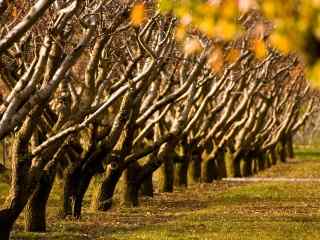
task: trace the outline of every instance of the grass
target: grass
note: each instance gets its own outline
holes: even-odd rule
[[[210,184],[190,185],[188,189],[178,188],[172,194],[155,194],[154,198],[143,198],[140,207],[134,208],[121,208],[117,207],[108,212],[102,213],[91,212],[88,207],[89,203],[89,195],[86,199],[82,220],[77,221],[70,219],[61,221],[55,218],[60,204],[59,197],[60,186],[56,184],[50,199],[48,211],[48,233],[23,233],[23,217],[20,218],[13,234],[13,239],[115,239],[123,240],[144,239],[167,240],[190,239],[254,240],[287,239],[291,240],[310,239],[320,239],[320,184],[312,182],[295,183],[277,182],[258,182],[252,183],[217,182]],[[296,160],[285,164],[280,164],[259,174],[265,176],[306,177],[320,177],[320,151],[302,149],[298,148]],[[3,189],[0,182],[0,194]]]
[[[2,205],[5,200],[5,198],[9,190],[9,182],[10,180],[9,173],[7,172],[0,174],[0,206]]]
[[[319,203],[319,188],[309,183],[307,185],[282,183],[256,183],[243,186],[233,187],[212,197],[210,203],[206,208],[191,212],[182,217],[170,222],[140,228],[132,232],[128,231],[120,231],[112,235],[116,239],[226,239],[314,239],[318,239],[320,235],[320,213],[318,209]],[[306,193],[306,188],[311,190]]]

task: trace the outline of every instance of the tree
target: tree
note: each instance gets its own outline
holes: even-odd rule
[[[71,215],[80,219],[83,199],[93,178],[95,187],[91,205],[94,210],[107,211],[111,206],[115,189],[121,177],[124,181],[122,203],[136,207],[139,203],[139,192],[153,196],[153,175],[156,170],[160,170],[159,189],[163,192],[173,192],[175,184],[187,187],[189,181],[203,181],[208,182],[227,176],[245,176],[274,164],[279,160],[285,161],[292,148],[292,136],[306,121],[312,112],[317,96],[306,81],[301,61],[293,54],[285,54],[271,47],[265,39],[270,33],[258,29],[268,29],[269,23],[256,11],[246,12],[246,19],[256,19],[249,23],[245,20],[239,20],[244,29],[239,35],[227,33],[224,39],[216,37],[217,29],[210,35],[194,29],[188,29],[183,19],[177,20],[176,16],[184,17],[178,5],[160,3],[161,11],[176,11],[162,15],[153,1],[136,2],[108,1],[36,1],[26,13],[17,11],[24,1],[15,4],[10,1],[0,2],[0,9],[6,14],[2,21],[9,26],[13,22],[13,27],[2,27],[0,43],[0,77],[3,94],[0,110],[0,138],[9,142],[12,183],[6,203],[0,211],[0,239],[8,239],[14,223],[25,208],[25,230],[30,231],[46,231],[46,206],[55,178],[59,178],[63,185],[61,216]],[[235,27],[232,22],[236,5],[230,1],[224,8],[229,11],[221,16],[221,26],[227,30]],[[216,4],[187,1],[186,8],[207,9],[209,14],[218,14],[210,8]],[[230,160],[231,170],[225,167]]]

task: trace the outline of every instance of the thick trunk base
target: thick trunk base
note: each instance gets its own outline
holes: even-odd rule
[[[216,178],[216,174],[217,168],[215,164],[215,160],[214,158],[210,158],[208,159],[203,161],[202,164],[202,168],[201,172],[202,174],[201,181],[207,183],[211,183]]]
[[[244,159],[243,160],[242,167],[242,171],[241,171],[243,176],[246,177],[251,176],[253,173],[252,167],[253,159],[249,156]]]
[[[187,187],[188,183],[188,172],[189,162],[187,157],[184,157],[182,163],[177,163],[175,169],[175,185],[178,186],[182,186]]]
[[[189,164],[188,173],[188,177],[190,180],[190,182],[197,183],[199,183],[201,180],[201,166],[202,162],[201,160],[201,156],[197,154],[193,154],[195,155],[192,155],[192,158]]]
[[[142,184],[141,189],[141,194],[142,196],[153,197],[154,192],[153,183],[153,176],[151,173],[150,176],[147,177]]]
[[[173,161],[170,156],[162,165],[160,168],[159,181],[159,191],[162,192],[173,192],[174,184],[174,165]]]
[[[120,167],[116,166],[118,167],[109,168],[108,171],[104,177],[103,177],[101,182],[97,180],[100,177],[97,177],[96,182],[97,186],[92,197],[91,208],[92,210],[101,211],[105,211],[109,210],[112,206],[112,204],[113,200],[112,200],[117,183],[118,183],[123,171]]]
[[[137,175],[138,177],[140,170],[141,172],[141,167],[138,163],[134,163],[129,166],[128,167],[124,172],[123,178],[124,178],[122,190],[123,191],[123,195],[121,203],[122,206],[131,207],[135,207],[139,205],[139,190],[142,184],[138,184],[137,179]]]
[[[17,217],[13,216],[16,214],[13,214],[12,210],[4,209],[2,210],[0,210],[0,239],[3,240],[9,240],[10,238],[11,230],[12,232],[13,225]]]
[[[30,232],[46,232],[46,208],[50,193],[54,182],[55,172],[52,173],[44,174],[41,179],[39,185],[36,190],[31,197],[25,209],[24,215],[25,219],[25,231]]]

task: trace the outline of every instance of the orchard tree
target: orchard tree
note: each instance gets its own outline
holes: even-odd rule
[[[8,239],[16,221],[24,210],[25,231],[46,231],[46,209],[49,196],[56,178],[62,185],[62,199],[59,214],[62,218],[70,215],[78,220],[81,216],[83,200],[91,182],[94,188],[90,207],[96,211],[106,211],[112,207],[114,193],[121,177],[123,181],[121,203],[133,207],[139,205],[139,193],[152,197],[155,187],[161,192],[173,192],[176,185],[187,187],[190,182],[208,182],[230,176],[247,176],[292,156],[292,137],[306,121],[318,103],[318,93],[309,86],[304,73],[303,59],[292,53],[285,34],[280,36],[273,23],[282,18],[276,14],[269,19],[264,6],[254,1],[132,1],[114,0],[106,1],[94,0],[90,1],[72,0],[0,1],[1,22],[0,31],[0,78],[2,95],[0,109],[0,138],[9,150],[7,165],[11,172],[11,186],[5,203],[0,210],[0,239]],[[156,170],[158,174],[158,186],[152,185]]]

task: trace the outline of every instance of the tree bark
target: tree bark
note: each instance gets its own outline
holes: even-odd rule
[[[251,176],[253,174],[252,169],[253,158],[250,156],[246,156],[243,160],[242,171],[242,175],[245,177]]]
[[[287,160],[287,153],[285,145],[285,143],[282,139],[279,144],[278,142],[277,149],[279,156],[280,161],[285,163]]]
[[[219,179],[227,177],[227,171],[225,158],[224,151],[222,148],[221,150],[219,150],[216,157],[216,161],[218,168],[218,174],[217,179]]]
[[[124,173],[123,196],[121,204],[122,205],[129,207],[135,207],[139,205],[139,198],[138,200],[139,194],[139,190],[141,186],[141,185],[137,180],[137,176],[141,170],[141,166],[136,162],[133,162],[135,163],[130,164],[124,172]]]
[[[202,166],[201,175],[202,173],[201,181],[205,182],[206,183],[211,183],[215,178],[215,159],[213,157],[209,157],[209,158],[203,161],[202,162]]]
[[[257,158],[258,158],[258,170],[261,171],[266,169],[266,156],[265,158],[264,154],[259,154]]]
[[[234,154],[229,151],[231,150],[227,150],[225,153],[226,162],[227,160],[230,165],[229,166],[231,167],[231,171],[230,173],[232,177],[242,177],[241,172],[241,161],[243,157],[243,155],[242,153]]]
[[[98,184],[97,188],[94,193],[92,197],[91,208],[94,210],[102,211],[106,211],[110,209],[112,206],[112,200],[117,183],[118,183],[123,171],[123,169],[118,166],[112,166],[110,167],[109,167],[106,175],[102,178],[102,182]]]
[[[172,158],[169,154],[160,168],[159,181],[159,188],[160,192],[173,192],[174,180],[174,163]]]
[[[270,152],[269,156],[271,160],[272,165],[273,165],[277,164],[277,160],[278,160],[277,154],[275,149],[272,149]]]
[[[146,177],[146,178],[142,184],[141,189],[141,195],[149,197],[153,197],[154,190],[153,185],[153,174],[151,173],[150,175]]]
[[[192,154],[190,164],[189,163],[188,175],[190,180],[195,183],[199,183],[201,179],[201,156],[197,154]]]
[[[294,154],[293,139],[292,135],[290,133],[287,137],[287,142],[286,140],[287,147],[287,151],[289,159],[290,158],[294,158],[295,155]]]
[[[236,156],[238,157],[234,158],[232,162],[233,168],[234,177],[242,177],[241,170],[241,156]]]
[[[61,216],[60,217],[64,218],[68,216],[72,215],[72,198],[76,190],[75,189],[76,187],[74,183],[73,182],[73,175],[75,174],[76,168],[75,166],[69,166],[65,171],[65,175],[63,179],[63,183],[62,202],[62,207],[59,214]]]
[[[3,240],[9,240],[11,231],[12,231],[13,225],[15,221],[19,215],[18,211],[16,211],[13,209],[2,209],[4,210],[0,210],[0,239]]]
[[[188,174],[189,160],[188,156],[185,156],[181,157],[182,162],[180,162],[176,163],[175,170],[175,184],[178,186],[182,186],[187,187],[188,183]]]
[[[42,175],[40,180],[39,185],[29,200],[24,212],[25,227],[25,231],[30,232],[46,232],[46,209],[47,203],[54,181],[55,175],[55,171],[53,172],[47,172]]]
[[[77,188],[76,195],[74,196],[73,207],[73,217],[76,217],[74,218],[79,219],[81,216],[82,205],[84,196],[89,186],[91,180],[94,174],[93,172],[86,172],[82,174],[80,181],[80,183]]]

